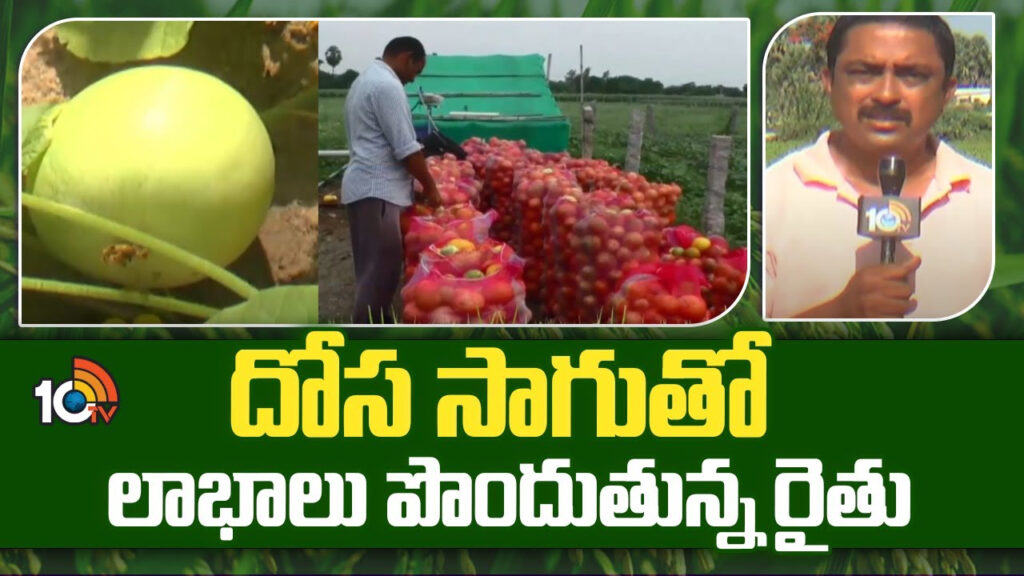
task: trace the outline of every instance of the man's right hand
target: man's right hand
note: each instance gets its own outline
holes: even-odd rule
[[[403,163],[408,171],[420,184],[423,190],[423,201],[429,206],[436,208],[442,206],[442,201],[439,191],[426,163],[425,157],[422,151],[417,151],[403,159]]]
[[[437,208],[442,206],[442,199],[435,183],[431,180],[428,185],[424,189],[424,200],[427,206]]]
[[[910,260],[901,264],[883,264],[858,270],[850,280],[844,290],[834,301],[838,306],[838,318],[900,318],[911,312],[916,306],[916,302],[912,299],[913,291],[906,279],[921,266],[921,257],[915,256]]]

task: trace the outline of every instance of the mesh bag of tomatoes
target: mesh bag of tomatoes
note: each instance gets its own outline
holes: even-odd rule
[[[530,165],[522,150],[515,146],[505,148],[503,152],[492,152],[487,163],[483,194],[488,200],[488,205],[498,212],[498,217],[492,229],[492,236],[504,242],[511,242],[513,238],[517,224],[513,198],[515,173],[518,168]]]
[[[579,242],[572,240],[578,222],[586,217],[589,209],[595,205],[619,208],[632,208],[631,199],[606,189],[598,189],[588,193],[577,191],[567,194],[552,193],[545,197],[545,234],[547,238],[545,246],[545,262],[542,289],[545,315],[551,320],[560,323],[580,322],[577,303],[577,275],[584,264],[579,249]]]
[[[748,257],[747,248],[743,247],[730,250],[727,254],[717,259],[710,272],[711,286],[706,295],[706,299],[710,307],[710,316],[714,317],[720,315],[732,305],[740,295],[746,278],[747,272]]]
[[[537,302],[541,301],[542,281],[545,270],[545,251],[548,237],[544,230],[544,205],[555,198],[570,195],[579,195],[583,192],[578,186],[572,173],[567,170],[543,166],[530,166],[518,169],[515,176],[514,204],[516,224],[511,244],[525,261],[524,276],[528,301]]]
[[[442,206],[450,206],[460,204],[470,204],[476,206],[480,204],[480,192],[482,184],[473,177],[457,180],[441,175],[430,169],[440,196]],[[423,188],[418,181],[414,181],[415,203],[424,204]]]
[[[738,298],[746,278],[748,257],[747,248],[731,248],[727,240],[719,235],[706,236],[696,229],[686,224],[664,229],[663,236],[665,251],[662,259],[688,262],[701,267],[710,279],[710,286],[705,291],[705,298],[709,306],[711,317],[721,314]]]
[[[572,158],[566,161],[566,167],[572,171],[580,186],[586,191],[590,191],[600,188],[611,188],[617,183],[621,171],[604,160]]]
[[[571,155],[566,152],[555,152],[553,153],[542,153],[542,163],[552,166],[557,166],[563,168],[567,168],[567,164],[571,159]]]
[[[478,137],[471,137],[461,144],[463,149],[467,154],[467,160],[473,168],[476,178],[482,183],[484,181],[486,165],[487,160],[490,154],[490,145],[484,140]]]
[[[583,193],[574,193],[567,195],[552,195],[545,198],[545,233],[547,237],[543,278],[543,310],[547,319],[559,323],[570,323],[569,311],[575,309],[575,280],[572,275],[577,268],[576,254],[568,242],[576,223],[585,213]]]
[[[483,214],[468,203],[454,206],[441,208],[431,214],[411,217],[410,225],[404,236],[404,248],[406,264],[406,279],[410,279],[415,272],[420,260],[420,254],[434,243],[446,244],[453,239],[459,238],[476,243],[484,242],[488,237],[490,228],[496,216],[493,210]]]
[[[525,290],[522,280],[522,262],[509,245],[490,239],[479,244],[456,238],[445,244],[434,244],[421,254],[421,260],[415,274],[402,290],[404,322],[435,324],[481,324],[528,323],[532,315],[525,303]]]
[[[703,294],[711,285],[701,265],[685,261],[671,261],[640,266],[624,279],[621,286],[611,298],[612,314],[608,321],[612,323],[635,324],[688,324],[704,322],[710,318],[709,308]]]
[[[524,155],[526,151],[525,141],[511,141],[492,137],[486,140],[478,137],[471,137],[463,142],[462,146],[468,155],[466,160],[473,168],[475,175],[481,186],[479,208],[483,210],[494,208],[492,201],[492,192],[488,182],[488,168],[491,163],[492,156],[509,156],[518,158]]]
[[[482,181],[476,177],[473,165],[467,161],[460,161],[452,154],[446,154],[442,156],[434,156],[427,159],[428,168],[436,184],[441,197],[442,205],[447,206],[469,203],[475,206],[479,205]],[[422,195],[422,186],[415,180],[413,187],[418,198]]]
[[[575,308],[569,311],[570,318],[578,318],[582,322],[599,322],[611,316],[610,298],[623,279],[641,265],[658,261],[662,230],[659,216],[643,210],[622,209],[603,205],[590,205],[585,216],[577,221],[568,240],[570,249],[577,253],[575,274],[576,282],[570,287],[575,290]]]
[[[500,182],[502,176],[500,162],[494,158],[505,158],[512,162],[522,159],[527,150],[525,141],[512,141],[492,137],[486,140],[477,137],[473,137],[466,140],[462,145],[463,149],[467,152],[467,160],[473,168],[477,180],[481,183],[480,200],[479,207],[483,210],[497,208],[493,203],[493,187],[489,179],[489,169],[493,167],[497,169],[497,173],[493,174],[494,178]],[[510,173],[508,187],[512,186]]]
[[[650,183],[644,191],[645,199],[645,206],[656,213],[662,218],[662,222],[664,226],[670,226],[676,221],[676,207],[682,194],[682,188],[678,184],[670,183]]]
[[[656,214],[662,219],[662,226],[669,226],[675,222],[675,212],[678,201],[682,193],[682,189],[679,185],[670,183],[666,184],[649,182],[640,174],[630,172],[608,173],[604,178],[603,186],[615,190],[621,195],[631,198],[637,209],[647,210]]]
[[[663,245],[667,255],[672,259],[700,259],[705,262],[709,259],[716,260],[723,257],[731,251],[728,241],[720,235],[705,235],[698,230],[688,225],[678,225],[663,230]]]
[[[645,178],[639,174],[630,172],[617,171],[608,175],[601,184],[603,188],[612,189],[622,196],[630,198],[634,206],[639,209],[651,210],[647,198],[646,193],[650,188],[649,184]]]
[[[400,225],[403,238],[407,235],[414,217],[429,217],[435,215],[435,209],[424,204],[414,203],[400,214]]]

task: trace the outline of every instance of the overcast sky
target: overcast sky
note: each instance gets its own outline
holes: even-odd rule
[[[600,76],[606,69],[613,75],[630,75],[640,78],[650,77],[667,85],[690,83],[740,87],[747,83],[749,49],[746,21],[679,21],[659,20],[637,21],[494,21],[435,21],[321,21],[319,28],[319,49],[322,55],[330,45],[337,45],[344,56],[337,73],[350,68],[361,72],[376,57],[391,38],[404,35],[415,36],[423,42],[428,53],[476,55],[497,54],[552,54],[551,79],[562,79],[568,71],[579,67],[579,45],[583,45],[584,67],[591,67],[591,74]]]

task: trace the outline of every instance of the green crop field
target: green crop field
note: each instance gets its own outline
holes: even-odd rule
[[[707,178],[708,149],[711,135],[726,133],[732,108],[720,106],[678,106],[669,101],[652,104],[654,110],[655,132],[645,134],[640,172],[651,181],[679,183],[683,188],[683,195],[677,208],[678,220],[700,228]],[[745,245],[747,241],[747,163],[746,110],[738,107],[739,120],[734,137],[729,176],[727,180],[726,217],[726,236],[733,245]],[[625,157],[630,119],[634,108],[645,110],[647,105],[624,102],[601,102],[596,104],[596,120],[594,156],[621,166]],[[346,147],[343,112],[344,100],[341,96],[325,96],[321,94],[319,111],[320,149],[342,149]],[[560,101],[559,106],[573,125],[568,151],[574,156],[579,156],[580,110],[578,102]],[[338,159],[320,159],[320,178],[324,179],[344,163]]]
[[[322,92],[319,99],[318,124],[319,150],[335,149],[344,149],[348,146],[344,126],[344,98],[337,96],[325,96]],[[319,179],[323,180],[334,171],[338,169],[344,164],[343,160],[335,158],[321,158],[319,162]]]

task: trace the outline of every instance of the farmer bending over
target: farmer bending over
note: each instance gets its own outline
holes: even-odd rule
[[[391,321],[391,303],[400,286],[403,264],[403,245],[400,227],[400,212],[413,203],[413,177],[421,183],[428,204],[440,205],[440,197],[435,183],[427,168],[414,128],[404,85],[414,81],[426,65],[426,55],[422,43],[413,37],[398,37],[388,43],[381,58],[374,61],[352,84],[345,103],[345,121],[351,161],[344,173],[342,184],[342,202],[347,206],[357,284],[352,323]]]

